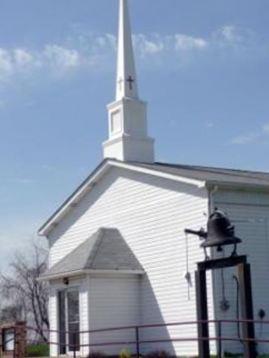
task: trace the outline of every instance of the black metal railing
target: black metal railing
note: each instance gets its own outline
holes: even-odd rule
[[[198,337],[198,335],[188,336],[172,336],[166,331],[165,337],[153,338],[144,338],[144,331],[152,331],[159,328],[183,327],[190,326],[196,327],[200,323],[204,321],[189,321],[155,324],[139,325],[115,327],[81,331],[77,332],[53,330],[48,330],[45,332],[49,338],[47,344],[51,347],[56,346],[58,351],[63,345],[69,353],[75,358],[81,355],[82,350],[87,347],[87,351],[116,346],[123,347],[131,347],[131,350],[137,358],[142,356],[143,348],[147,343],[151,345],[164,343],[197,342],[207,340],[211,342],[216,342],[217,357],[223,357],[223,348],[224,342],[239,342],[243,344],[250,341],[255,341],[258,347],[260,343],[268,344],[267,352],[269,352],[269,321],[265,320],[228,320],[208,320],[208,324],[213,325],[216,333],[214,337]],[[233,335],[229,336],[223,335],[223,331],[227,331],[225,325],[241,325],[249,322],[251,322],[257,325],[268,326],[268,337],[264,338],[259,337],[255,338],[242,338],[238,335]],[[111,339],[100,341],[103,333],[119,332],[118,340]],[[71,337],[71,341],[65,343],[61,343],[57,341],[59,337],[63,332],[66,336]],[[26,327],[28,337],[37,332],[34,327]],[[122,338],[121,332],[126,332],[131,330],[133,338]],[[56,334],[57,336],[56,342],[50,339]],[[15,335],[15,341],[17,344],[20,338]],[[94,336],[98,338],[98,341],[91,341]],[[85,335],[89,343],[84,343]],[[31,343],[30,338],[27,343]],[[17,356],[15,358],[22,358]],[[182,334],[183,328],[180,333]]]

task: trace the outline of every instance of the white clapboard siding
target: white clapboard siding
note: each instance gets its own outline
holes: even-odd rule
[[[266,313],[265,319],[269,319],[269,306],[268,293],[269,269],[269,194],[261,193],[238,191],[221,191],[215,195],[215,203],[217,207],[226,211],[236,228],[236,235],[243,239],[243,243],[239,245],[238,252],[241,254],[247,254],[251,265],[252,275],[252,282],[255,319],[258,319],[258,311],[263,308]],[[236,285],[232,276],[237,272],[233,269],[229,269],[225,271],[225,287],[227,297],[231,304],[231,308],[225,313],[221,312],[218,308],[221,297],[221,282],[220,271],[216,275],[216,283],[215,300],[216,314],[218,318],[237,319],[236,300]],[[269,325],[256,325],[256,332],[257,338],[261,338],[267,339],[269,334]],[[238,337],[236,325],[227,325],[223,334]],[[237,344],[229,342],[229,348],[226,343],[227,350],[234,351],[238,351],[242,350],[242,344]],[[259,353],[269,352],[269,344],[258,344]]]
[[[90,303],[89,296],[89,280],[90,279],[86,278],[82,282],[80,286],[79,294],[80,312],[80,331],[84,333],[80,333],[81,354],[82,356],[86,356],[89,352],[89,348],[87,346],[89,343],[89,335],[90,334],[86,333],[89,329],[89,304]]]
[[[57,332],[58,328],[57,319],[58,314],[57,293],[57,292],[53,286],[50,287],[49,296],[49,305],[48,310],[50,321],[50,332],[49,341],[51,342],[50,347],[50,354],[53,358],[54,357],[58,356],[58,345],[53,343],[58,343],[58,336]]]
[[[99,329],[115,327],[125,327],[130,325],[139,325],[140,321],[140,276],[131,276],[129,277],[90,277],[89,286],[90,297],[89,308],[89,325],[90,329]],[[135,342],[135,329],[92,333],[90,339],[91,344],[114,342]],[[91,347],[92,351],[100,350],[117,356],[123,348],[127,349],[135,353],[135,344],[126,344],[106,346],[102,347],[96,346]]]
[[[101,227],[114,227],[118,229],[146,271],[146,275],[142,282],[141,303],[141,323],[146,324],[192,320],[196,320],[196,313],[194,279],[194,273],[196,262],[203,259],[203,253],[199,246],[199,240],[194,237],[189,237],[189,270],[192,275],[192,285],[190,289],[190,301],[188,297],[188,287],[184,277],[186,272],[186,247],[184,231],[186,227],[197,229],[205,225],[207,219],[208,201],[206,189],[130,171],[113,167],[59,224],[50,234],[50,264],[53,265]],[[196,336],[196,327],[194,325],[175,330],[162,329],[161,334],[163,338]],[[196,353],[196,343],[185,343],[166,344],[166,347],[175,353],[183,353],[191,354]],[[210,314],[213,313],[211,289],[211,276],[208,281],[209,288]],[[152,330],[144,335],[148,338],[160,337],[159,333]],[[157,344],[147,347],[154,349],[159,348]]]

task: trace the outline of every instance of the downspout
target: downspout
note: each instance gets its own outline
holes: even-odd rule
[[[217,279],[215,270],[212,270],[211,274],[212,280],[212,292],[213,310],[215,319],[219,319],[218,314],[217,306],[217,302],[216,295],[214,294],[216,291],[217,284],[216,283]],[[218,191],[219,187],[215,185],[211,187],[209,186],[207,187],[208,191],[209,202],[208,203],[208,217],[212,214],[215,208],[214,203],[214,194]],[[218,326],[216,323],[215,328],[215,337],[219,336],[218,335]],[[218,346],[217,341],[216,343],[215,350],[217,354]],[[212,249],[211,252],[211,257],[214,258],[214,254]]]
[[[219,189],[220,188],[216,185],[214,185],[213,188],[208,188],[209,196],[209,215],[213,212],[214,208],[214,195]]]

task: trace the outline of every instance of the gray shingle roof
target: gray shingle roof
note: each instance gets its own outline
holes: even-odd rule
[[[142,267],[129,247],[119,231],[119,230],[111,228],[100,228],[97,232],[81,244],[70,253],[57,263],[43,275],[44,277],[62,275],[65,273],[69,273],[85,270],[114,270],[143,271]]]
[[[269,186],[269,172],[260,172],[240,170],[210,167],[202,166],[184,165],[165,163],[156,162],[152,164],[136,163],[131,163],[137,166],[168,173],[180,176],[187,178],[205,181],[211,183],[209,182],[219,183],[255,185]]]

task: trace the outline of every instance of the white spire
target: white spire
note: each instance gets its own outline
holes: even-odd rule
[[[147,129],[147,107],[145,102],[141,101],[138,97],[137,82],[131,32],[128,8],[128,0],[119,0],[120,10],[119,15],[118,59],[116,97],[116,101],[108,105],[108,120],[109,136],[108,140],[103,143],[103,148],[104,158],[115,158],[122,161],[131,161],[151,163],[154,162],[154,140],[148,136]]]
[[[116,96],[116,100],[119,100],[125,97],[134,98],[138,98],[137,81],[135,67],[134,55],[133,48],[131,31],[129,14],[128,7],[128,0],[120,0],[119,13],[119,23],[118,46],[118,52],[117,73]]]

